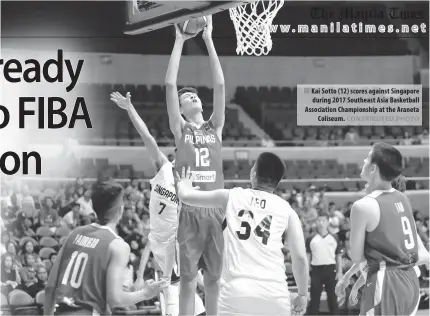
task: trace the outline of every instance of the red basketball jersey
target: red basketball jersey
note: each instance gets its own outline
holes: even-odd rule
[[[56,303],[74,304],[91,310],[95,309],[100,315],[110,314],[111,312],[107,304],[106,295],[107,290],[106,285],[107,271],[109,259],[108,251],[110,243],[116,238],[120,238],[117,234],[107,227],[96,224],[92,224],[83,227],[79,227],[72,231],[65,244],[59,267],[59,274],[56,283]]]
[[[183,167],[190,167],[193,175],[193,181],[195,185],[200,187],[201,190],[212,190],[224,188],[224,182],[222,160],[222,143],[218,137],[211,121],[209,120],[203,124],[199,129],[186,121],[180,142],[177,148],[175,164],[175,169],[180,173]]]
[[[402,193],[396,190],[392,189],[388,191],[375,191],[367,196],[374,198],[378,202],[380,210],[380,220],[378,225],[374,231],[366,233],[364,254],[369,266],[370,270],[377,269],[380,261],[385,261],[387,266],[405,268],[413,266],[418,261],[418,254],[417,233],[411,205],[409,199]]]

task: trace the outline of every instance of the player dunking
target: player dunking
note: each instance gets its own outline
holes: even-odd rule
[[[54,310],[56,315],[109,315],[114,307],[127,307],[156,296],[166,284],[165,280],[152,283],[148,281],[144,289],[134,292],[123,292],[123,280],[130,253],[130,247],[116,234],[115,230],[118,222],[122,216],[123,208],[123,190],[120,184],[110,181],[95,184],[93,188],[92,200],[94,210],[100,223],[79,227],[72,231],[60,251],[50,272],[45,294],[44,315],[54,315]]]
[[[224,209],[227,222],[227,226],[224,234],[226,242],[221,292],[219,302],[219,315],[226,316],[267,315],[291,315],[290,297],[286,281],[282,239],[286,232],[286,242],[291,253],[294,277],[298,286],[298,295],[293,300],[293,311],[297,314],[304,313],[307,303],[309,272],[303,232],[301,223],[297,214],[290,206],[288,202],[273,193],[282,178],[285,171],[285,166],[281,159],[274,154],[266,152],[259,156],[250,173],[252,189],[235,188],[230,190],[222,189],[204,192],[192,189],[191,176],[189,171],[182,170],[182,176],[176,175],[178,183],[177,188],[179,198],[187,204],[203,207],[216,207]]]
[[[364,163],[360,176],[367,182],[369,194],[354,203],[351,212],[351,260],[358,265],[367,260],[367,283],[361,301],[360,315],[413,315],[417,311],[419,300],[419,284],[417,274],[413,268],[419,259],[420,240],[417,235],[410,201],[404,194],[392,188],[391,182],[400,175],[402,170],[403,158],[400,152],[394,147],[385,143],[377,143],[373,147]]]
[[[149,241],[145,249],[141,259],[141,263],[137,274],[136,289],[140,289],[144,286],[143,279],[144,270],[151,249],[156,262],[163,274],[163,279],[171,281],[171,284],[163,291],[165,306],[162,307],[165,315],[173,316],[177,316],[179,312],[179,294],[178,283],[179,279],[176,261],[176,237],[178,214],[177,216],[178,199],[175,192],[173,172],[173,165],[161,151],[158,146],[156,141],[149,131],[145,123],[140,117],[131,102],[131,96],[128,92],[125,98],[118,92],[111,93],[111,100],[117,104],[122,109],[126,110],[134,126],[137,130],[143,141],[156,172],[155,177],[150,181],[151,185],[150,202],[149,206],[150,216],[150,228]],[[195,293],[195,316],[205,312],[204,306],[199,296]]]
[[[203,38],[208,49],[214,84],[213,113],[208,121],[204,121],[202,113],[202,104],[195,89],[191,88],[177,89],[177,78],[180,60],[184,42],[190,36],[182,34],[176,25],[176,39],[166,75],[166,90],[167,106],[170,128],[174,136],[177,150],[176,156],[175,169],[180,170],[185,166],[191,166],[195,182],[203,190],[210,190],[223,188],[223,173],[221,152],[222,142],[222,133],[225,117],[225,89],[223,72],[212,40],[212,18],[208,17],[206,26],[203,32]],[[196,290],[196,278],[199,265],[204,271],[204,283],[206,298],[205,302],[208,315],[217,315],[217,305],[219,294],[219,280],[222,268],[222,258],[224,243],[222,232],[223,211],[219,208],[207,208],[203,210],[198,210],[194,207],[181,203],[177,236],[179,245],[180,279],[180,315],[194,315],[194,294]],[[185,121],[181,114],[187,119]]]

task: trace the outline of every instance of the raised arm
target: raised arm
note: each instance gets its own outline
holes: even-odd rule
[[[213,113],[211,119],[216,129],[219,134],[218,136],[222,136],[222,130],[224,125],[225,119],[225,84],[224,77],[221,65],[216,51],[213,43],[212,36],[212,16],[207,16],[207,25],[204,30],[202,36],[207,47],[209,56],[211,69],[213,78],[213,86],[214,90],[213,95]]]
[[[119,92],[115,92],[110,95],[112,101],[116,103],[122,109],[126,110],[134,126],[135,127],[144,143],[147,150],[152,161],[155,166],[157,172],[168,160],[166,156],[162,153],[158,146],[156,141],[149,131],[144,121],[142,120],[131,102],[131,96],[128,92],[124,98]]]
[[[179,29],[177,25],[175,25],[176,33],[176,38],[172,53],[170,59],[165,79],[166,93],[167,113],[168,111],[170,129],[175,138],[176,145],[178,143],[182,135],[182,132],[185,121],[181,115],[180,108],[177,85],[177,79],[183,46],[186,39],[190,38],[190,36],[182,34]]]

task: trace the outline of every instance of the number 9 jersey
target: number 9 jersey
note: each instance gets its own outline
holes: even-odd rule
[[[106,290],[107,269],[109,262],[109,245],[115,239],[120,238],[117,234],[108,227],[99,225],[94,223],[94,224],[79,227],[72,231],[63,247],[63,252],[61,258],[56,258],[60,261],[58,273],[58,278],[55,283],[55,294],[56,304],[60,305],[62,309],[66,306],[73,308],[80,308],[96,312],[95,314],[105,315],[112,313],[107,305]]]
[[[404,194],[394,189],[391,189],[386,191],[376,190],[366,196],[369,198],[375,199],[379,205],[380,213],[380,218],[378,226],[372,231],[366,233],[364,254],[367,260],[368,266],[372,271],[374,266],[378,267],[380,262],[385,262],[387,266],[405,268],[414,266],[418,259],[418,253],[417,232],[413,215],[413,211],[409,200]]]
[[[366,203],[370,206],[374,205],[379,208],[380,218],[377,227],[372,231],[366,232],[364,250],[364,255],[368,263],[367,283],[362,292],[360,315],[414,315],[418,307],[420,296],[420,287],[416,271],[414,266],[418,259],[418,238],[412,209],[409,199],[402,193],[394,189],[387,190],[376,190],[364,197]],[[374,199],[377,203],[371,200]]]

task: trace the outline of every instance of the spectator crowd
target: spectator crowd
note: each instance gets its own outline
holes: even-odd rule
[[[57,253],[70,231],[78,226],[95,222],[96,218],[91,201],[91,185],[79,178],[73,183],[62,184],[38,190],[20,182],[3,183],[0,199],[1,203],[1,243],[0,247],[1,259],[1,292],[7,300],[15,290],[25,291],[32,299],[45,289],[48,276]],[[288,201],[301,219],[306,239],[317,231],[318,218],[323,214],[329,218],[328,231],[338,239],[342,249],[342,270],[346,271],[352,264],[349,251],[350,216],[352,201],[343,206],[337,205],[333,202],[327,203],[324,188],[320,189],[313,185],[304,190],[280,190],[276,193]],[[128,276],[124,281],[124,288],[130,288],[135,282],[141,256],[148,239],[150,224],[149,202],[150,194],[150,187],[148,182],[131,179],[125,186],[123,216],[118,225],[118,233],[131,247],[128,270]],[[414,213],[419,234],[427,246],[429,238],[428,217],[424,217],[419,211]],[[288,250],[284,249],[287,279],[291,287],[295,285]],[[154,278],[154,264],[150,257],[145,272],[144,279]],[[428,270],[422,270],[422,281],[428,285]],[[155,304],[154,300],[143,304]]]

